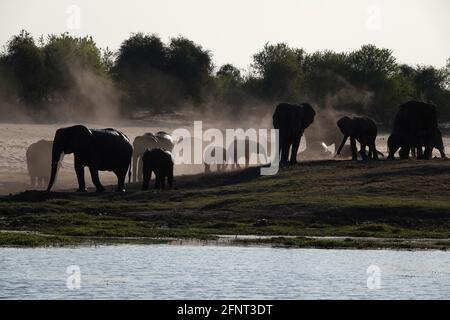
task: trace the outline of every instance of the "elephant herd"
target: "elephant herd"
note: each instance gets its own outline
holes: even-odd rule
[[[147,191],[152,173],[155,173],[155,189],[164,189],[166,178],[170,188],[173,184],[174,161],[171,153],[176,143],[168,133],[161,131],[155,134],[149,133],[136,137],[132,144],[125,134],[113,128],[93,129],[80,125],[57,129],[53,141],[41,140],[29,146],[26,153],[28,169],[32,185],[47,185],[48,192],[52,189],[62,157],[66,154],[74,153],[74,167],[78,182],[78,192],[86,192],[84,168],[88,167],[97,192],[101,192],[105,190],[99,179],[98,171],[111,171],[117,176],[117,191],[124,191],[127,172],[130,183],[132,174],[133,182],[142,181],[142,189]],[[411,154],[419,159],[430,159],[433,148],[437,148],[444,159],[445,153],[441,132],[438,127],[436,108],[434,105],[415,101],[410,101],[400,106],[394,119],[392,131],[388,139],[389,159],[394,159],[394,154],[398,151],[401,159],[407,159]],[[297,156],[302,136],[315,119],[316,113],[311,105],[307,103],[297,105],[286,103],[281,103],[276,106],[273,116],[273,127],[279,130],[279,146],[280,166],[297,163]],[[377,126],[373,120],[367,117],[345,117],[339,119],[333,127],[344,136],[338,148],[339,134],[333,133],[314,139],[314,135],[308,135],[308,148],[314,148],[313,141],[323,139],[333,141],[337,149],[335,153],[339,155],[349,137],[352,159],[357,161],[358,153],[363,160],[376,159],[383,154],[376,149]],[[245,163],[248,167],[249,152],[248,141],[245,141]],[[257,143],[257,152],[267,156],[265,148]],[[217,165],[219,171],[225,169],[226,164]],[[234,167],[239,165],[236,157],[232,162]],[[205,172],[210,172],[210,165],[205,164]],[[227,148],[236,148],[237,140]],[[212,148],[211,153],[215,152],[217,148]],[[361,145],[357,151],[357,143]],[[223,153],[228,153],[224,148]]]
[[[401,159],[408,159],[411,152],[418,159],[431,159],[433,147],[438,149],[442,158],[446,158],[442,135],[438,127],[436,107],[432,104],[415,101],[409,101],[399,106],[398,111],[394,119],[392,132],[388,139],[388,148],[389,152],[388,159],[394,159],[394,155],[398,150]],[[282,103],[276,107],[273,117],[273,127],[279,130],[279,139],[280,165],[292,164],[297,162],[297,153],[303,133],[313,122],[316,114],[311,105],[305,103],[298,105]],[[357,160],[358,152],[363,160],[373,159],[377,160],[379,155],[384,155],[376,149],[377,126],[374,121],[367,117],[351,117],[344,116],[335,123],[344,137],[335,154],[339,155],[348,138],[350,138],[351,151],[353,160]],[[360,145],[360,151],[357,150],[357,141]],[[289,162],[287,156],[291,150]],[[324,136],[334,136],[329,134]]]

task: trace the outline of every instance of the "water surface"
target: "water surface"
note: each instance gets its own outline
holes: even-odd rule
[[[18,248],[0,248],[0,298],[5,299],[102,299],[260,299],[450,299],[450,252],[430,251],[349,250],[283,249],[263,247],[145,245],[119,245],[94,247],[26,249]],[[67,267],[72,265],[79,266],[81,275],[81,287],[77,289],[67,289]],[[379,289],[369,289],[367,285],[367,268],[375,264],[380,270],[381,285]]]

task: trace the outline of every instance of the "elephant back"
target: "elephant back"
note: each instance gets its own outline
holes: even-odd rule
[[[47,140],[40,140],[34,143],[33,143],[27,148],[26,155],[27,162],[29,166],[37,165],[36,166],[42,165],[47,168],[49,163],[51,162],[53,141]]]
[[[167,133],[163,131],[159,131],[161,132],[157,132],[156,137],[157,138],[159,147],[163,149],[171,152],[173,150],[174,146],[173,138]]]
[[[438,127],[437,124],[437,115],[436,108],[434,105],[416,101],[410,101],[401,105],[395,117],[393,132],[398,133],[417,139],[428,139],[433,137]]]
[[[144,135],[138,136],[134,139],[133,143],[134,151],[137,153],[142,154],[147,148],[150,149],[156,148],[158,145],[158,141],[156,137],[156,136],[151,133],[145,133]]]
[[[273,125],[275,129],[286,129],[295,131],[295,133],[300,132],[302,133],[307,127],[313,123],[314,119],[316,113],[310,104],[306,103],[302,103],[301,105],[297,105],[288,103],[281,103],[277,105],[277,106],[273,115]]]

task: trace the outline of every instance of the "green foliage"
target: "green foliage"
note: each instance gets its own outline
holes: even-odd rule
[[[266,44],[262,50],[253,56],[253,62],[251,66],[257,77],[261,78],[261,91],[264,96],[272,100],[299,100],[301,95],[302,65],[305,53],[302,49],[296,49],[290,48],[286,43],[280,43],[275,45]]]
[[[44,57],[39,47],[35,43],[30,34],[22,29],[19,35],[13,36],[7,45],[7,49],[3,63],[6,70],[12,78],[12,82],[17,91],[18,96],[24,104],[30,107],[34,107],[40,103],[45,94],[45,76]]]
[[[87,73],[106,81],[120,90],[122,108],[129,113],[140,110],[159,112],[171,111],[187,104],[199,107],[207,104],[215,106],[222,112],[238,117],[244,110],[256,113],[255,106],[270,106],[281,101],[301,102],[309,101],[319,108],[331,107],[342,112],[364,114],[372,117],[385,127],[389,126],[399,104],[412,99],[431,102],[437,105],[441,121],[450,121],[450,59],[442,70],[431,66],[411,66],[398,63],[391,50],[368,44],[349,53],[340,53],[329,50],[307,53],[302,49],[293,48],[285,43],[267,44],[252,57],[249,72],[243,73],[231,64],[222,65],[215,73],[210,52],[187,38],[181,37],[173,38],[166,44],[155,34],[136,33],[124,40],[117,52],[99,49],[91,37],[78,38],[65,34],[40,37],[36,43],[29,33],[22,31],[8,42],[5,51],[0,56],[1,100],[17,102],[34,112],[46,108],[51,110],[67,105],[88,111],[93,100],[84,96],[96,88],[80,88],[80,76],[77,72]]]
[[[240,70],[231,64],[226,64],[221,66],[216,74],[215,81],[215,88],[216,94],[215,99],[219,101],[223,101],[226,105],[230,106],[234,109],[237,109],[243,105],[246,101],[246,95],[245,90],[243,87],[244,80],[241,74]]]
[[[210,53],[192,41],[182,37],[171,39],[168,49],[168,71],[182,81],[184,92],[184,97],[191,98],[196,102],[200,102],[201,100],[202,89],[208,84],[213,68]]]
[[[373,45],[364,45],[359,49],[349,54],[348,61],[354,72],[354,77],[359,80],[363,81],[365,80],[369,82],[369,84],[376,85],[376,81],[385,78],[392,77],[397,71],[397,65],[395,57],[392,54],[392,50],[378,48]]]
[[[141,109],[145,108],[160,111],[165,108],[169,108],[183,100],[190,99],[198,103],[202,100],[202,91],[210,80],[213,67],[211,60],[210,53],[190,40],[181,37],[172,39],[166,46],[157,35],[148,35],[138,32],[123,42],[118,52],[116,61],[112,71],[117,82],[123,91],[125,105],[129,108]]]
[[[310,98],[324,104],[327,96],[333,95],[344,88],[348,86],[348,81],[350,70],[347,60],[347,55],[344,53],[338,53],[329,50],[321,52],[317,52],[306,56],[304,66],[305,79],[304,84]]]
[[[104,75],[106,69],[102,61],[100,49],[96,45],[92,37],[75,38],[66,33],[59,35],[50,35],[46,43],[42,48],[42,51],[44,56],[47,75],[47,92],[51,100],[55,94],[60,95],[70,91],[74,85],[74,70],[88,70],[98,75]]]
[[[117,53],[117,58],[114,65],[111,69],[115,80],[124,94],[123,101],[127,107],[138,108],[150,108],[156,105],[165,103],[166,96],[163,96],[164,89],[160,87],[164,80],[163,74],[165,70],[167,61],[167,54],[166,49],[160,38],[156,35],[146,35],[142,33],[138,33],[132,35],[122,43]]]
[[[90,109],[83,98],[83,94],[77,87],[77,71],[89,72],[101,78],[107,78],[107,69],[103,63],[100,50],[91,37],[75,38],[66,33],[59,35],[49,35],[45,41],[42,36],[39,40],[37,45],[29,33],[22,30],[19,35],[13,36],[7,45],[6,51],[1,58],[0,67],[3,78],[8,79],[9,95],[15,96],[14,100],[18,101],[29,109],[36,111],[38,115],[45,111],[54,111],[62,105],[85,105],[85,109]]]

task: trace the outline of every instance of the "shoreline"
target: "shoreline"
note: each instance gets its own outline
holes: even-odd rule
[[[358,250],[391,250],[424,251],[435,250],[446,251],[450,249],[450,239],[443,238],[439,239],[427,238],[416,239],[398,238],[352,237],[317,236],[249,235],[209,235],[209,237],[186,238],[174,237],[82,237],[76,236],[62,237],[30,231],[0,230],[0,248],[44,248],[75,247],[107,245],[123,245],[127,244],[138,245],[154,245],[163,244],[185,246],[243,246],[296,249],[315,249]]]
[[[427,161],[319,161],[303,162],[296,166],[284,168],[275,176],[260,176],[258,166],[240,170],[177,177],[174,188],[163,192],[141,191],[139,183],[129,184],[126,193],[107,192],[99,194],[93,193],[30,191],[0,197],[0,235],[0,246],[20,246],[24,247],[78,245],[82,243],[94,243],[152,242],[164,240],[186,241],[191,238],[197,241],[216,241],[219,234],[234,245],[259,245],[294,248],[403,249],[430,249],[449,250],[450,243],[450,161],[438,159]]]

